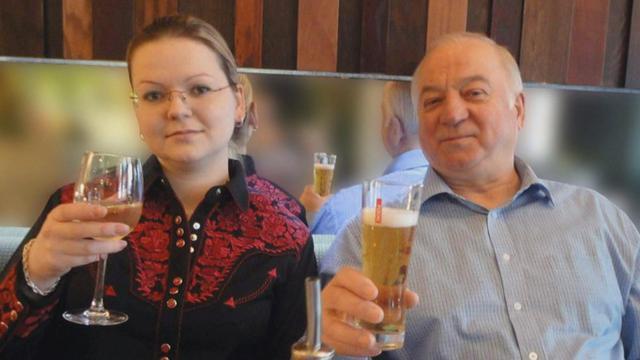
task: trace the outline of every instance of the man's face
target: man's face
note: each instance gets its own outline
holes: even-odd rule
[[[473,176],[494,177],[513,168],[513,160],[518,132],[524,121],[524,97],[520,94],[515,94],[511,87],[510,79],[495,49],[481,41],[469,39],[460,42],[443,45],[431,53],[417,75],[416,83],[418,92],[417,112],[420,123],[420,140],[421,146],[432,166],[445,176]]]

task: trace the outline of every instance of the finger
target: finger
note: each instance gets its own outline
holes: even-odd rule
[[[331,286],[328,285],[322,293],[322,299],[323,307],[325,307],[326,311],[337,311],[342,312],[352,317],[372,323],[377,323],[383,320],[384,314],[381,308],[372,302],[357,295],[344,288],[335,285]]]
[[[130,231],[130,227],[126,224],[109,222],[104,222],[80,221],[78,222],[62,222],[51,224],[45,228],[44,227],[41,235],[44,237],[55,238],[73,239],[92,238],[106,238],[123,237]]]
[[[99,205],[86,203],[70,203],[68,204],[62,204],[53,209],[48,216],[52,220],[59,222],[68,222],[74,220],[86,221],[93,220],[97,220],[102,218],[106,215],[107,211],[105,207]]]
[[[332,285],[349,290],[352,293],[366,300],[374,300],[378,294],[378,290],[374,283],[368,278],[362,274],[362,272],[355,268],[351,267],[342,267],[327,286],[327,287]]]
[[[56,243],[56,246],[60,252],[66,256],[90,256],[94,257],[98,255],[115,253],[122,250],[127,246],[127,242],[122,240],[110,241],[106,241],[86,239],[81,239],[79,240],[62,240]]]
[[[408,289],[405,289],[404,294],[403,302],[406,309],[410,309],[416,306],[419,302],[419,298],[418,294]]]
[[[381,350],[375,343],[375,338],[372,333],[364,329],[355,328],[343,322],[331,319],[327,319],[327,324],[323,330],[323,341],[335,349],[337,354],[349,356],[374,356],[380,354]]]

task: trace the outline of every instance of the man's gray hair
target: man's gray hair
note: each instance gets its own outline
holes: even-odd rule
[[[384,92],[383,103],[387,111],[393,113],[402,123],[405,130],[408,134],[418,134],[418,122],[416,114],[416,107],[413,105],[411,97],[411,83],[407,82],[394,81],[390,81],[384,84]]]

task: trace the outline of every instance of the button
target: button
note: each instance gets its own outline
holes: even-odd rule
[[[498,212],[492,212],[491,215],[491,217],[495,219],[496,218],[498,218],[499,214]]]
[[[170,360],[169,357],[164,356],[159,359],[161,360]]]
[[[510,261],[511,257],[509,254],[505,253],[502,256],[503,260],[506,262]]]
[[[530,352],[528,356],[530,360],[537,360],[538,358],[538,356],[536,352]]]
[[[177,287],[171,287],[169,291],[169,292],[171,295],[175,295],[178,294],[179,290]]]
[[[191,246],[189,250],[191,252],[189,253],[194,253],[195,251],[194,247]]]
[[[218,188],[218,190],[217,188],[215,192],[218,197],[221,193],[222,192],[220,188]]]
[[[21,302],[20,301],[16,301],[14,304],[14,309],[18,312],[24,311],[23,310],[24,308]]]
[[[18,313],[14,310],[13,309],[10,313],[10,320],[12,321],[16,321],[18,317]]]
[[[172,282],[175,286],[179,286],[183,283],[183,279],[180,277],[175,277]]]
[[[514,309],[518,311],[520,311],[522,308],[522,304],[518,302],[514,303]]]
[[[184,235],[184,229],[180,228],[179,227],[176,231],[176,235],[180,237]]]
[[[174,309],[177,305],[177,301],[175,299],[171,298],[168,300],[167,300],[166,304],[169,309]]]
[[[184,247],[186,243],[185,240],[181,239],[177,241],[176,240],[176,245],[179,249],[180,248]]]
[[[198,230],[199,230],[201,226],[200,223],[196,222],[194,222],[193,225],[193,229]]]
[[[171,345],[167,343],[163,343],[162,345],[161,343],[160,349],[162,352],[163,353],[168,353],[171,349]]]
[[[174,222],[176,225],[180,225],[182,222],[182,218],[181,216],[177,216],[174,218]]]
[[[197,234],[190,234],[190,237],[189,237],[191,241],[197,241],[198,237],[197,238]]]
[[[164,184],[166,183],[166,180],[163,178],[161,178],[160,181],[163,185]]]
[[[0,334],[3,334],[7,332],[9,327],[8,326],[3,320],[1,323],[0,321]]]

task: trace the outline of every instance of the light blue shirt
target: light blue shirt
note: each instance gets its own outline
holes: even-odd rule
[[[341,190],[332,196],[317,213],[310,227],[312,234],[336,234],[345,223],[360,212],[362,200],[362,185],[358,184]],[[424,178],[428,164],[421,149],[407,151],[397,156],[386,168],[383,176],[379,178],[389,181],[398,181],[418,183],[422,182]]]
[[[452,191],[433,169],[428,170],[424,184],[423,197],[409,269],[408,287],[420,294],[420,304],[408,313],[404,349],[382,353],[384,359],[640,359],[640,235],[626,214],[594,190],[539,179],[525,163],[516,158],[516,168],[522,180],[521,188],[509,203],[500,208],[488,210],[464,199]],[[361,267],[360,218],[354,218],[340,232],[321,264],[321,272],[333,273],[343,265]]]

